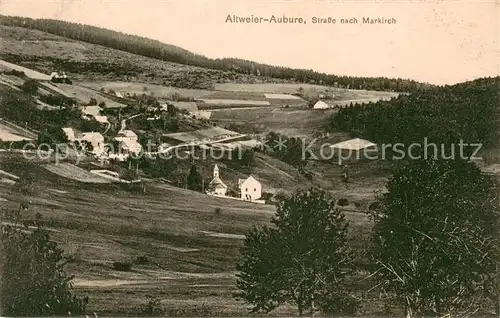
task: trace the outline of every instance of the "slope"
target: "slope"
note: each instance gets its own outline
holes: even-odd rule
[[[308,82],[312,81],[329,85],[339,85],[345,87],[360,89],[409,91],[417,91],[432,86],[411,80],[380,78],[353,77],[329,75],[308,70],[300,70],[257,63],[245,60],[232,58],[216,59],[210,59],[204,56],[190,52],[181,48],[154,40],[91,26],[55,20],[43,19],[34,20],[29,18],[0,16],[0,24],[40,30],[72,39],[105,46],[116,49],[161,60],[219,70],[236,72],[241,74],[262,75],[269,77],[302,82]]]

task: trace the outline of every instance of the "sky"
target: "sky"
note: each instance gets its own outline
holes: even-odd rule
[[[235,57],[275,65],[309,69],[337,75],[401,77],[436,84],[450,84],[499,74],[500,46],[499,42],[500,14],[500,3],[496,0],[419,0],[290,0],[286,1],[234,0],[0,0],[0,14],[38,18],[50,18],[93,25],[159,40],[212,58]],[[242,24],[226,23],[227,15],[275,17],[302,17],[307,24]],[[362,17],[396,19],[396,24],[362,24]],[[335,24],[312,24],[312,17],[337,19]],[[340,18],[358,18],[358,24],[340,24]]]

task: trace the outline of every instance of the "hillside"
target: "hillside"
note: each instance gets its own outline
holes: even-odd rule
[[[242,316],[248,314],[244,304],[236,301],[232,295],[234,291],[234,265],[238,257],[242,236],[251,226],[268,223],[274,211],[274,206],[248,203],[218,198],[152,181],[146,182],[146,192],[134,193],[112,184],[92,184],[79,182],[59,176],[43,168],[47,161],[25,161],[20,154],[0,153],[0,177],[15,180],[12,175],[24,180],[31,180],[29,193],[23,195],[17,191],[18,187],[10,182],[0,182],[0,197],[3,209],[17,209],[20,202],[32,201],[23,219],[30,220],[37,213],[41,213],[52,236],[75,260],[68,268],[69,273],[75,275],[75,287],[78,294],[90,296],[89,310],[98,314],[115,316],[136,315],[138,306],[147,301],[147,295],[159,296],[167,308],[169,316]],[[358,238],[370,227],[367,217],[363,214],[351,212],[357,209],[350,205],[346,210],[347,217],[352,223],[352,236]],[[113,269],[113,262],[133,262],[133,271],[118,271]],[[137,265],[136,258],[143,255],[147,261]],[[286,307],[275,314],[290,315]],[[371,310],[378,310],[376,305],[370,305]],[[221,208],[220,213],[215,213],[216,208]]]
[[[42,19],[34,20],[29,18],[0,16],[0,24],[11,27],[19,27],[42,31],[69,39],[93,44],[143,56],[157,60],[222,71],[231,73],[225,75],[215,72],[212,84],[216,82],[224,82],[228,80],[252,80],[267,81],[271,78],[294,82],[315,83],[357,89],[384,90],[413,92],[431,87],[431,85],[409,80],[400,79],[355,77],[330,75],[309,70],[301,70],[261,64],[250,61],[232,58],[212,59],[188,51],[172,45],[162,43],[154,40],[91,26],[54,20]],[[45,62],[63,66],[67,68],[72,66],[76,68],[84,65],[73,62],[69,63],[63,56],[44,56],[42,60],[39,56],[39,63]],[[111,69],[120,69],[127,75],[137,76],[138,70],[132,67],[135,63],[126,66],[116,63]],[[96,62],[85,64],[86,67],[104,72],[103,66]],[[47,47],[45,51],[65,50],[67,55],[72,51],[67,48]],[[148,74],[151,78],[159,75],[153,72]],[[52,42],[61,40],[49,37]],[[77,46],[65,44],[73,49]],[[80,45],[81,50],[89,47]],[[220,76],[215,80],[215,74]],[[120,59],[113,56],[113,60]],[[189,71],[196,71],[192,67]],[[2,52],[6,54],[15,52]],[[3,57],[7,59],[12,56]]]

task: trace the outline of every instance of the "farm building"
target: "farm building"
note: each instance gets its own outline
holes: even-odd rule
[[[218,166],[216,164],[214,167],[213,174],[213,178],[209,184],[208,188],[208,192],[212,194],[223,196],[226,196],[228,186],[220,179],[219,170]]]
[[[324,102],[320,100],[313,105],[313,109],[327,109],[331,108],[331,106]]]
[[[138,136],[137,135],[134,131],[130,130],[121,130],[118,134],[119,137],[126,138],[130,140],[134,140],[136,141],[138,140]]]
[[[240,179],[238,180],[239,190],[240,188],[241,199],[245,201],[254,201],[260,199],[262,195],[262,186],[260,182],[256,180],[253,176],[251,176],[246,179]]]

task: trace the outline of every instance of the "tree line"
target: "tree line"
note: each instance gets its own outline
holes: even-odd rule
[[[13,26],[34,29],[76,40],[104,46],[160,60],[212,69],[273,78],[296,81],[303,83],[311,83],[355,89],[383,90],[407,92],[414,92],[430,88],[432,85],[408,79],[380,77],[363,77],[341,76],[327,74],[305,69],[296,69],[265,64],[234,58],[211,59],[199,54],[193,53],[179,47],[143,37],[123,33],[93,26],[49,19],[35,19],[20,17],[0,16],[0,25]]]

